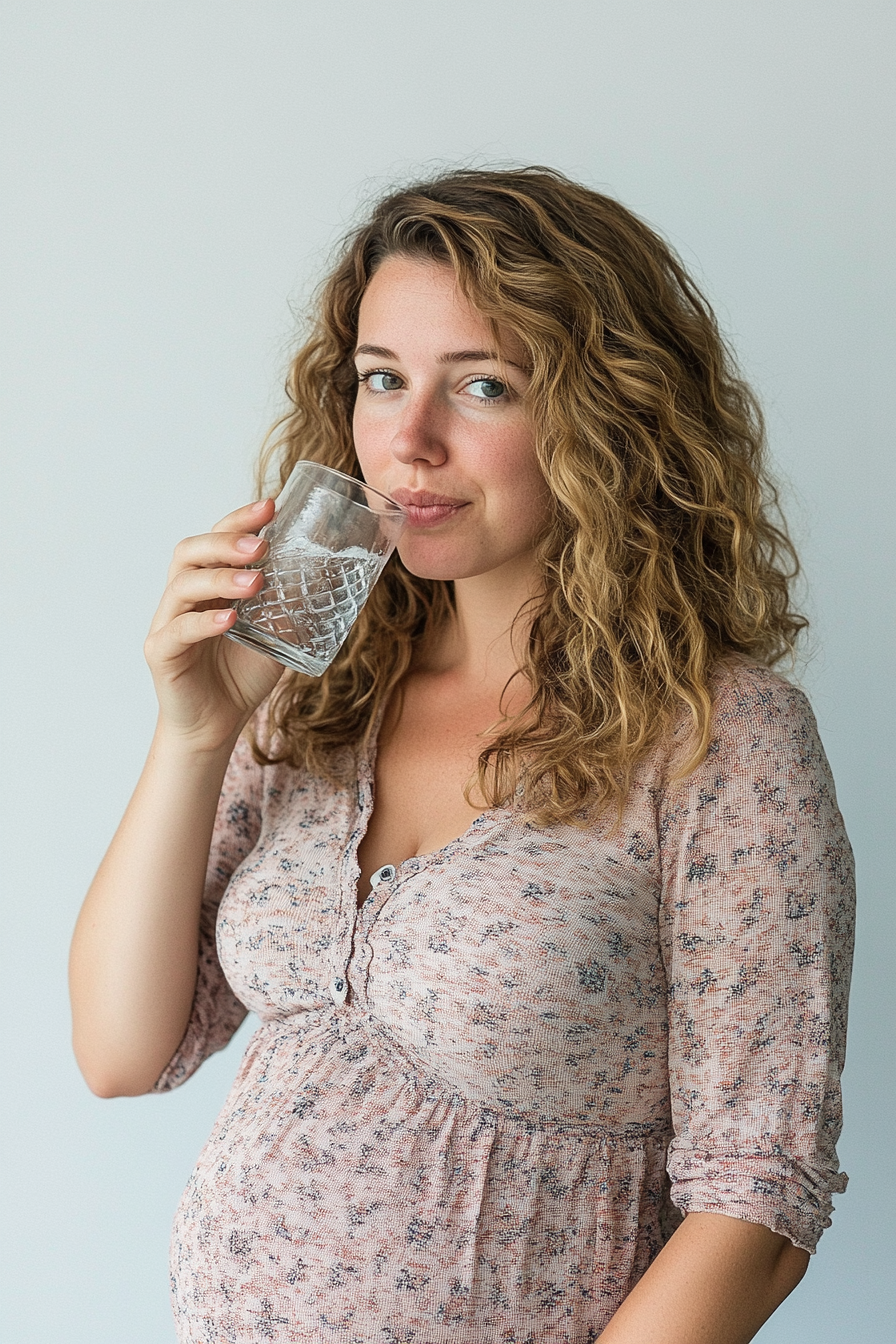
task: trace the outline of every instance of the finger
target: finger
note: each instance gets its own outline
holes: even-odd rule
[[[166,589],[151,627],[155,631],[185,613],[194,610],[202,604],[215,604],[242,599],[258,592],[264,584],[264,575],[261,569],[203,568],[187,568],[176,573]]]
[[[235,510],[216,523],[212,529],[213,532],[256,532],[274,517],[275,503],[272,498],[266,498]]]
[[[231,533],[217,532],[185,538],[177,544],[168,573],[168,583],[172,582],[185,569],[227,566],[235,568],[258,563],[267,554],[268,544],[266,540],[250,533],[242,532]]]
[[[147,661],[152,665],[176,660],[190,647],[223,633],[233,624],[237,613],[231,608],[202,611],[192,611],[184,613],[157,630],[151,632],[145,641],[144,650]]]

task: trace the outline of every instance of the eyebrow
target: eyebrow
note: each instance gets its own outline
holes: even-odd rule
[[[471,363],[486,361],[502,362],[523,372],[528,372],[522,366],[493,350],[481,349],[446,352],[438,357],[438,364]],[[386,348],[362,343],[355,348],[355,356],[364,355],[393,360],[398,360],[398,356],[392,351]]]

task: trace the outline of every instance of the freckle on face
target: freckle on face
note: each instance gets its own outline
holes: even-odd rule
[[[493,351],[495,341],[487,321],[467,303],[449,266],[391,256],[376,271],[361,302],[357,343],[392,352],[389,359],[359,355],[359,367],[386,369],[398,376],[401,389],[384,395],[359,386],[354,418],[355,447],[365,479],[388,494],[398,490],[427,491],[467,502],[444,523],[424,530],[407,529],[398,548],[405,566],[422,577],[453,579],[485,573],[514,561],[532,563],[533,545],[545,522],[551,500],[537,462],[532,425],[523,398],[528,379],[521,369],[502,368],[496,360],[446,363],[446,352]],[[465,386],[475,377],[501,378],[509,388],[508,396],[489,404],[472,396]],[[526,353],[509,337],[502,342],[502,354],[523,366]]]

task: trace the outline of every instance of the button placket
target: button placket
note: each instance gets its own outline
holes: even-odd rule
[[[386,864],[372,874],[370,880],[370,890],[359,910],[356,928],[356,950],[352,961],[357,970],[357,984],[359,991],[366,992],[373,954],[370,938],[373,928],[387,901],[390,893],[388,889],[399,873],[395,864]]]
[[[369,763],[362,760],[354,805],[354,816],[349,822],[351,833],[340,863],[340,884],[341,894],[337,934],[331,950],[332,962],[332,974],[327,986],[332,1001],[338,1009],[345,1005],[350,992],[349,969],[359,924],[356,891],[357,875],[357,848],[366,828],[372,804],[372,773]]]
[[[371,950],[364,934],[366,919],[364,909],[359,909],[357,899],[357,848],[366,830],[373,804],[376,741],[383,714],[381,710],[373,731],[373,745],[360,765],[352,840],[347,851],[343,853],[341,868],[341,932],[346,941],[341,950],[347,958],[341,966],[337,964],[328,986],[329,993],[335,1006],[342,1007],[348,998],[350,989],[349,968],[357,960],[365,977],[369,967]],[[391,881],[396,876],[397,868],[386,863],[371,876],[371,894],[381,881]],[[354,879],[346,883],[346,863],[350,853],[353,859]]]

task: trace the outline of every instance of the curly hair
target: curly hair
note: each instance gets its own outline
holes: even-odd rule
[[[286,387],[292,408],[274,428],[262,455],[260,477],[276,462],[282,483],[300,457],[361,477],[350,428],[358,381],[353,360],[360,302],[374,271],[388,255],[427,259],[452,266],[463,294],[496,333],[511,332],[527,351],[532,376],[527,395],[539,462],[553,498],[552,519],[536,553],[545,589],[524,614],[530,624],[523,666],[532,697],[520,713],[499,719],[483,746],[474,783],[491,808],[519,795],[535,823],[580,822],[612,803],[621,808],[638,762],[685,716],[691,733],[684,774],[703,759],[711,737],[711,676],[719,661],[736,653],[770,665],[792,650],[806,619],[791,609],[790,584],[799,569],[766,468],[763,420],[756,398],[740,376],[707,302],[667,243],[622,204],[543,167],[505,171],[456,170],[385,196],[346,241],[334,270],[319,291],[312,331],[292,362]],[[424,633],[451,617],[454,585],[411,575],[394,554],[336,661],[319,680],[291,673],[271,699],[266,749],[254,743],[260,760],[282,760],[344,779],[347,747],[365,746]]]

